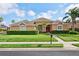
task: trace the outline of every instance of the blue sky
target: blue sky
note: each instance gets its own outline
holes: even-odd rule
[[[65,15],[66,10],[75,5],[76,4],[64,3],[17,3],[19,4],[14,3],[10,4],[12,3],[8,3],[4,4],[0,4],[0,17],[1,15],[4,19],[4,23],[9,24],[12,22],[10,21],[14,19],[16,22],[22,20],[29,20],[30,21],[35,19],[38,18],[42,17],[47,18],[53,20],[61,20]]]

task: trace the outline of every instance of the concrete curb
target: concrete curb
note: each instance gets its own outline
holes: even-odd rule
[[[0,42],[0,44],[50,44],[50,42]],[[52,42],[52,44],[61,44],[58,42]]]
[[[0,48],[0,51],[79,51],[79,48],[68,48],[70,49],[66,48]]]

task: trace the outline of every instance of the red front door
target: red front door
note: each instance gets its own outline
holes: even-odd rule
[[[46,30],[46,32],[50,32],[51,25],[47,25]]]

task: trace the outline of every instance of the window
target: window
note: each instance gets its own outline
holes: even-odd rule
[[[63,26],[62,25],[58,25],[57,28],[57,30],[63,30]]]
[[[26,27],[22,22],[20,25],[20,31],[26,31]]]
[[[26,31],[26,27],[24,26],[20,26],[20,31]]]

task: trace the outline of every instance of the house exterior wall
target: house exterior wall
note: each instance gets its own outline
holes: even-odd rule
[[[60,25],[62,26],[63,30],[67,31],[68,30],[71,28],[71,24],[67,23],[67,24],[51,24],[51,26],[50,30],[53,31],[58,29],[56,28]],[[35,26],[24,26],[26,27],[26,31],[36,31],[37,30]],[[20,30],[20,26],[10,26],[10,30],[13,31],[15,30],[16,31]],[[42,32],[46,32],[46,26],[48,25],[42,25]],[[76,25],[75,23],[75,28],[79,28],[79,23],[77,23]]]
[[[30,31],[36,31],[36,27],[34,26],[26,26],[27,29],[25,30]]]
[[[75,26],[75,28],[79,28],[79,23],[76,23]]]
[[[63,25],[63,30],[66,31],[70,29],[71,27],[72,26],[68,23],[61,24]]]
[[[51,32],[52,31],[57,30],[57,24],[52,24]]]
[[[18,31],[19,30],[19,26],[10,26],[9,30],[11,31],[15,31],[13,30]]]
[[[53,23],[55,24],[52,24],[52,31],[58,30],[57,29],[57,28],[59,25],[62,26],[62,30],[66,31],[70,29],[71,28],[71,24],[67,23],[57,24]]]
[[[21,28],[20,26],[10,26],[10,29],[8,30],[13,31],[21,31],[20,27]],[[35,31],[36,30],[35,26],[25,26],[26,31]]]

